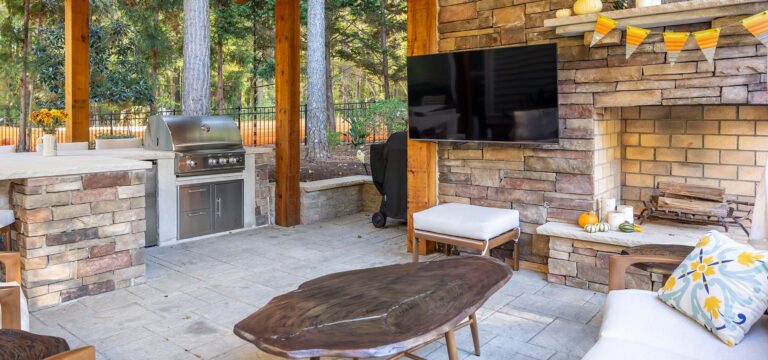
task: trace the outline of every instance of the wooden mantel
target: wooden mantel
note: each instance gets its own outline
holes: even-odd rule
[[[768,3],[764,0],[694,0],[641,8],[635,8],[560,18],[547,19],[543,22],[545,27],[555,28],[557,35],[568,36],[580,35],[586,32],[594,30],[594,25],[598,15],[603,15],[619,21],[622,26],[628,25],[647,28],[696,23],[708,22],[714,19],[730,16],[753,14],[763,11],[768,10]]]

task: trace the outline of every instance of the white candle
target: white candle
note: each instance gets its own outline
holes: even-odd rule
[[[625,222],[624,214],[620,212],[610,212],[607,216],[609,225],[612,231],[613,230],[617,230],[619,226],[620,225],[624,222]]]
[[[624,216],[625,221],[634,222],[634,209],[632,206],[628,205],[620,205],[617,207],[617,211],[622,213]]]
[[[609,213],[615,211],[616,209],[616,199],[602,199],[601,204],[601,213],[602,219],[604,222],[607,218]]]

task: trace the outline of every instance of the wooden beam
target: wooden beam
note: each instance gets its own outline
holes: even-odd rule
[[[299,0],[276,0],[275,5],[275,85],[276,107],[276,158],[275,223],[280,226],[293,226],[300,224],[300,189],[299,185],[300,155],[300,6]]]
[[[437,205],[437,147],[435,143],[408,140],[408,173],[407,178],[408,208],[408,242],[407,247],[408,251],[412,251],[413,238],[413,224],[412,213]],[[423,55],[437,52],[437,0],[408,0],[408,55]],[[419,244],[419,253],[423,255],[435,250],[436,246],[435,242],[425,241]]]
[[[90,78],[89,53],[89,0],[65,0],[65,109],[71,115],[66,127],[66,141],[71,142],[89,142],[89,82]]]

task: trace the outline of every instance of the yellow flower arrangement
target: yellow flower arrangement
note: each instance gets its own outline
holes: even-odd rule
[[[69,115],[64,111],[56,109],[51,110],[45,109],[32,112],[29,118],[34,124],[41,128],[45,134],[56,134],[57,128],[64,126],[65,122],[69,119]]]

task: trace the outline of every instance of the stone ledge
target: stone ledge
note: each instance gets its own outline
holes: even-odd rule
[[[355,176],[351,176],[329,179],[300,183],[301,192],[314,192],[332,189],[336,188],[354,186],[369,183],[367,184],[372,184],[372,176],[357,175]]]
[[[622,26],[629,25],[648,28],[696,23],[708,22],[714,19],[729,16],[753,14],[765,10],[764,0],[696,0],[658,5],[649,7],[628,9],[604,12],[598,13],[621,22]],[[598,14],[588,14],[561,18],[547,19],[543,22],[545,27],[555,28],[557,35],[569,36],[580,35],[586,32],[594,30],[594,24],[597,19]]]
[[[578,240],[625,247],[653,244],[678,245],[694,246],[709,229],[708,227],[689,227],[685,225],[675,225],[660,223],[650,223],[643,226],[644,231],[637,233],[625,233],[618,231],[612,231],[600,233],[587,233],[576,225],[572,224],[555,222],[549,222],[537,228],[537,234],[542,235],[560,238]]]

